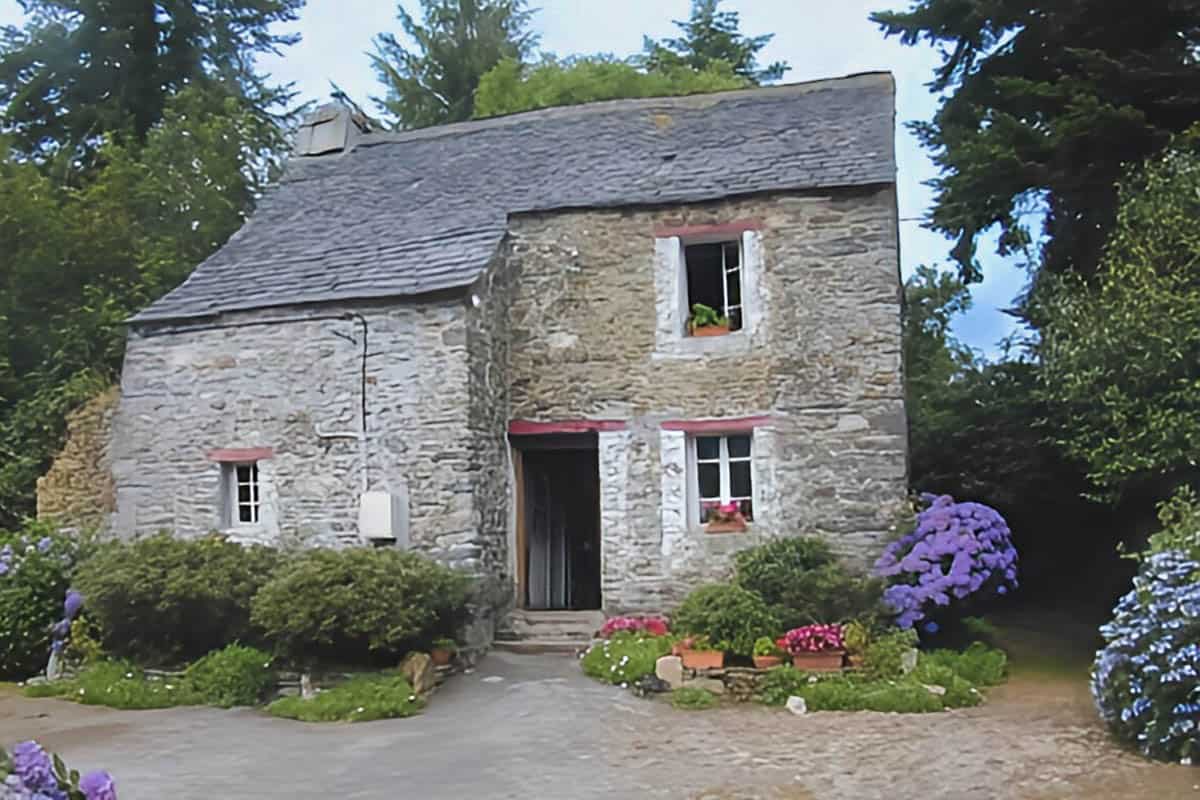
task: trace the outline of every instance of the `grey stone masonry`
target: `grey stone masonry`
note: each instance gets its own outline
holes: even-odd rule
[[[625,429],[600,433],[603,587],[606,611],[668,609],[698,583],[727,576],[735,552],[775,536],[822,534],[850,562],[862,566],[878,554],[906,489],[906,426],[902,390],[897,220],[893,186],[768,195],[686,206],[528,214],[510,218],[510,265],[514,278],[510,353],[512,418],[535,421],[620,420]],[[738,220],[753,220],[743,251],[757,260],[744,282],[754,287],[753,325],[738,333],[680,344],[667,341],[682,324],[663,315],[676,301],[672,234]],[[746,533],[706,534],[692,510],[685,436],[663,422],[754,418],[755,519]]]
[[[486,548],[478,539],[484,513],[477,506],[480,470],[488,469],[487,482],[495,478],[495,456],[485,465],[468,431],[474,423],[467,403],[470,363],[464,300],[457,297],[382,306],[332,307],[306,311],[282,309],[222,316],[218,324],[134,330],[129,337],[118,410],[113,423],[113,470],[118,497],[113,529],[122,536],[165,530],[189,537],[222,528],[221,466],[208,458],[209,451],[228,448],[271,448],[271,456],[259,462],[262,503],[262,524],[224,526],[234,539],[325,545],[358,543],[357,518],[365,455],[370,489],[409,492],[412,547],[476,572],[483,568]],[[364,449],[356,438],[365,388],[368,439]],[[368,336],[364,372],[362,323],[346,313],[362,314]]]

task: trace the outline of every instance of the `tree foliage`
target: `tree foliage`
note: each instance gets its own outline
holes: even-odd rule
[[[999,225],[1001,254],[1019,251],[1031,241],[1027,211],[1046,210],[1043,262],[1048,271],[1092,274],[1116,214],[1116,184],[1127,164],[1141,162],[1200,116],[1200,71],[1195,64],[1200,38],[1200,0],[1146,3],[1113,3],[1101,0],[1061,3],[1039,0],[918,0],[908,12],[880,12],[871,16],[888,35],[896,35],[908,46],[926,40],[941,48],[942,63],[929,86],[944,95],[933,120],[912,125],[942,172],[933,182],[936,195],[929,226],[956,240],[953,254],[967,281],[981,277],[974,246],[981,231]]]
[[[406,34],[415,44],[411,49],[389,32],[376,37],[372,63],[387,92],[384,98],[373,98],[379,107],[394,119],[399,128],[416,128],[466,120],[473,116],[476,90],[482,77],[504,59],[521,62],[536,45],[537,37],[527,29],[531,14],[525,0],[422,0],[422,22],[418,23],[400,4],[396,14]]]
[[[1200,133],[1199,129],[1177,141],[1167,153],[1153,159],[1122,184],[1116,224],[1108,241],[1095,286],[1064,278],[1045,293],[1046,324],[1040,348],[1044,364],[1042,386],[1045,399],[1062,406],[1072,423],[1059,434],[1066,451],[1087,464],[1091,479],[1112,495],[1149,481],[1163,488],[1197,478],[1196,455],[1200,450]]]
[[[89,159],[106,135],[143,141],[162,117],[171,96],[193,85],[220,87],[263,115],[292,96],[285,87],[272,86],[254,70],[254,56],[294,42],[297,36],[272,33],[270,26],[295,19],[305,0],[236,0],[218,3],[199,3],[189,0],[20,0],[28,16],[24,27],[10,26],[0,30],[0,101],[4,106],[4,127],[13,133],[12,145],[22,154],[42,161],[58,154],[70,160]]]
[[[549,55],[536,65],[526,65],[510,59],[504,60],[483,76],[476,93],[474,115],[480,118],[541,108],[576,104],[613,99],[683,95],[743,88],[749,81],[737,75],[723,62],[715,62],[702,71],[682,67],[646,72],[628,61],[605,55],[557,59]]]
[[[791,67],[785,62],[779,61],[763,66],[758,65],[758,55],[773,38],[773,34],[747,36],[741,33],[738,12],[718,10],[721,0],[693,0],[689,19],[685,21],[674,20],[681,36],[656,41],[647,37],[644,41],[643,61],[650,72],[672,73],[684,68],[703,73],[722,63],[747,81],[756,84],[769,83],[780,79]]]

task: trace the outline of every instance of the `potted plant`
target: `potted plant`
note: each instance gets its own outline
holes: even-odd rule
[[[704,504],[705,512],[704,530],[709,533],[732,532],[741,532],[747,529],[747,521],[741,512],[739,504],[735,502],[723,503],[711,501]]]
[[[457,643],[453,639],[445,638],[439,638],[433,642],[430,655],[434,666],[444,666],[450,663],[458,651]]]
[[[682,664],[684,668],[699,670],[708,669],[721,669],[724,664],[724,651],[711,645],[707,636],[689,636],[681,640],[674,645],[672,652],[682,658]]]
[[[793,659],[793,664],[796,668],[812,672],[833,672],[842,670],[845,648],[841,625],[833,624],[815,624],[792,629],[785,636],[786,647]]]
[[[842,634],[847,656],[847,662],[850,667],[859,668],[863,666],[866,650],[870,642],[870,632],[866,625],[858,621],[852,621],[843,627]]]
[[[755,641],[752,660],[756,669],[768,669],[779,666],[782,662],[782,652],[776,641],[768,637],[760,637]]]
[[[722,315],[711,307],[700,303],[692,304],[688,326],[691,336],[715,336],[728,334],[730,330],[730,324],[728,318]]]

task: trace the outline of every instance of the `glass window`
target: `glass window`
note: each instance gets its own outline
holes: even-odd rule
[[[753,483],[752,436],[748,434],[726,436],[694,437],[696,473],[696,496],[699,502],[700,521],[707,522],[717,515],[716,507],[735,503],[743,517],[748,521],[753,519]]]

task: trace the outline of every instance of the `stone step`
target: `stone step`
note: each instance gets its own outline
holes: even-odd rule
[[[521,654],[547,654],[575,656],[584,651],[590,646],[591,640],[544,639],[533,639],[505,640],[497,639],[493,644],[493,649],[507,652]]]
[[[594,633],[604,624],[605,616],[602,611],[540,611],[518,610],[511,613],[507,621],[504,632],[510,632],[515,639],[590,641]]]

